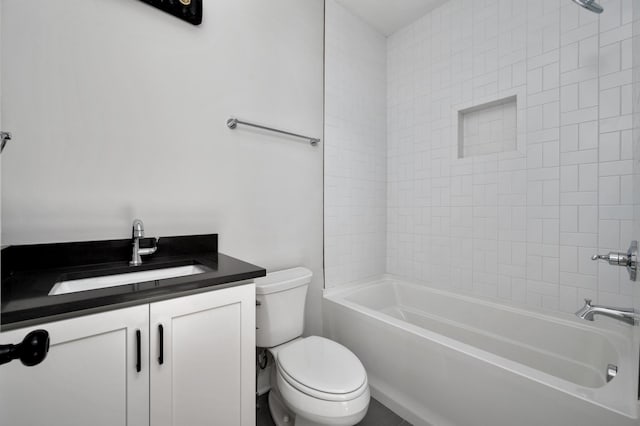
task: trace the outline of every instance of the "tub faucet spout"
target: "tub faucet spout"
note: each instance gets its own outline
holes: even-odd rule
[[[595,315],[603,315],[621,321],[630,325],[635,325],[640,318],[640,315],[633,309],[616,308],[596,305],[591,305],[591,299],[585,299],[585,305],[574,314],[583,320],[594,321]]]

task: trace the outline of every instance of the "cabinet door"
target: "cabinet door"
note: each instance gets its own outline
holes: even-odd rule
[[[234,426],[255,426],[255,288],[254,283],[230,288],[208,292],[150,304],[151,350],[150,386],[151,404],[151,425],[156,426],[211,426],[215,425]]]
[[[0,366],[0,425],[23,426],[148,426],[148,305],[135,307],[91,315],[0,333],[0,344],[19,343],[29,331],[41,328],[47,330],[50,336],[50,348],[46,359],[40,364],[33,367],[26,367],[18,360]],[[141,371],[137,373],[137,330],[141,331]]]

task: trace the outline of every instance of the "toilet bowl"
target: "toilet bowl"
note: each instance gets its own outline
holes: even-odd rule
[[[301,337],[306,289],[311,279],[311,271],[305,268],[295,268],[272,273],[256,281],[256,341],[258,346],[267,348],[274,358],[275,365],[271,372],[271,389],[269,397],[269,406],[274,422],[279,426],[300,426],[323,425],[348,426],[358,423],[366,414],[370,398],[370,393],[366,372],[361,362],[349,349],[338,343],[320,336]]]
[[[361,363],[355,355],[342,345],[322,337],[312,336],[270,349],[275,361],[275,367],[272,371],[272,393],[268,398],[274,422],[279,426],[289,424],[286,418],[295,419],[294,425],[353,425],[359,422],[365,415],[369,405],[370,395],[366,373]]]

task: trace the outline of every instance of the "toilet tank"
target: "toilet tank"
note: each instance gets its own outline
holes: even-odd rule
[[[256,293],[256,346],[267,348],[273,347],[296,338],[302,335],[304,323],[304,314],[307,289],[312,277],[312,271],[303,267],[298,267],[269,273],[264,277],[255,279]]]

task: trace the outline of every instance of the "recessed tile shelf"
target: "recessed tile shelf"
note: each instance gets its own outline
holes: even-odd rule
[[[458,158],[462,158],[516,150],[517,146],[517,95],[505,98],[464,109],[458,111]]]

